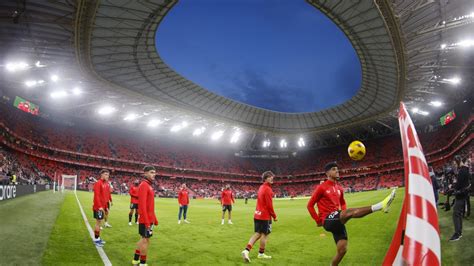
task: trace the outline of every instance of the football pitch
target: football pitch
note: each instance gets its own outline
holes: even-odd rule
[[[65,194],[48,191],[0,203],[0,265],[99,265],[103,263],[88,233],[74,194],[70,192]],[[253,214],[256,200],[249,200],[248,205],[242,200],[237,200],[233,212],[233,225],[221,225],[221,210],[218,200],[191,200],[188,212],[188,219],[192,224],[177,224],[178,203],[176,199],[156,198],[156,211],[159,222],[152,238],[147,261],[149,265],[241,265],[243,261],[240,254],[253,232]],[[328,265],[335,252],[335,245],[331,235],[315,225],[306,209],[307,199],[274,199],[274,207],[279,219],[273,225],[273,231],[270,236],[265,253],[272,256],[271,260],[257,260],[258,243],[251,253],[252,264],[291,265]],[[341,265],[380,265],[387,250],[397,223],[403,197],[403,189],[399,189],[389,214],[378,212],[360,219],[353,219],[346,224],[349,241],[348,251]],[[135,244],[139,240],[138,225],[128,226],[129,197],[113,195],[114,202],[108,222],[114,227],[104,229],[100,235],[106,242],[104,250],[113,265],[131,265]],[[474,258],[472,251],[474,227],[472,220],[464,220],[463,238],[457,242],[451,243],[447,241],[453,232],[451,217],[452,213],[439,209],[440,217],[442,255],[443,265],[472,265]],[[387,190],[346,194],[347,207],[356,207],[369,205],[383,199],[390,191]],[[78,192],[77,194],[90,224],[94,225],[91,208],[92,204],[92,192]]]

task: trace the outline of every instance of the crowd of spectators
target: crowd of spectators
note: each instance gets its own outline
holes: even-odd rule
[[[324,176],[321,170],[326,162],[336,160],[340,166],[342,178],[341,182],[348,192],[378,189],[386,187],[403,186],[403,158],[399,136],[392,136],[365,141],[368,153],[362,162],[350,161],[345,145],[312,151],[300,151],[297,156],[287,159],[253,159],[236,157],[231,150],[172,142],[168,139],[146,136],[137,139],[131,135],[137,133],[118,130],[112,131],[105,127],[88,128],[56,123],[47,119],[33,116],[0,104],[0,110],[4,115],[0,116],[0,141],[4,147],[0,151],[0,176],[5,180],[15,175],[19,182],[34,183],[55,180],[62,174],[78,175],[80,189],[90,190],[98,169],[107,168],[112,170],[112,185],[116,193],[126,193],[134,179],[140,178],[139,174],[144,164],[152,164],[157,166],[159,177],[155,185],[160,196],[175,197],[180,183],[186,182],[193,197],[214,197],[219,194],[225,183],[230,183],[239,197],[252,197],[259,184],[259,173],[270,169],[277,174],[275,189],[276,196],[287,197],[310,194],[314,187]],[[473,120],[472,116],[462,119],[457,119],[448,126],[419,135],[428,159],[434,159],[433,167],[439,167],[458,149],[469,145],[472,135],[469,130]],[[467,148],[468,152],[472,153],[472,148]]]

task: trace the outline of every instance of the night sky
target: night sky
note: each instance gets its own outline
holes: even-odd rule
[[[168,14],[158,28],[157,47],[159,54],[168,65],[186,78],[211,91],[225,97],[254,106],[280,112],[312,112],[328,108],[342,103],[353,97],[360,87],[361,81],[360,63],[354,49],[342,31],[322,13],[303,0],[293,1],[265,0],[180,0]]]

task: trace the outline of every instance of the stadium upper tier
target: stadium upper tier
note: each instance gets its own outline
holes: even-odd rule
[[[448,1],[336,1],[308,0],[308,8],[316,8],[328,16],[348,37],[360,59],[362,72],[362,84],[356,96],[341,105],[318,112],[295,114],[273,112],[239,103],[214,94],[186,79],[165,64],[156,50],[155,33],[159,34],[160,23],[177,1],[173,0],[135,1],[59,1],[32,2],[25,6],[14,1],[1,1],[0,8],[12,21],[3,25],[0,33],[4,61],[20,59],[45,67],[29,68],[29,77],[60,73],[60,80],[82,85],[83,93],[80,99],[67,99],[51,103],[50,90],[55,89],[47,81],[41,93],[36,90],[19,90],[19,78],[28,78],[17,74],[2,73],[1,77],[4,85],[0,90],[11,97],[19,94],[40,105],[46,113],[65,113],[72,116],[98,120],[110,124],[121,123],[124,116],[133,109],[147,115],[156,114],[170,123],[186,121],[209,128],[220,127],[226,128],[239,127],[248,133],[242,147],[258,149],[263,138],[304,135],[309,139],[308,145],[342,144],[351,138],[364,139],[392,134],[397,128],[396,114],[399,101],[403,100],[410,109],[418,108],[414,119],[423,122],[444,112],[465,99],[473,82],[471,72],[472,58],[463,57],[462,47],[471,42],[460,42],[472,29],[474,17],[470,0]],[[104,119],[98,118],[96,109],[106,103],[117,107],[120,118]],[[443,108],[429,106],[430,101],[435,100],[434,94],[444,102]],[[432,117],[424,117],[428,113],[436,114]],[[449,90],[454,84],[456,92]],[[148,123],[141,119],[137,123]]]
[[[67,126],[25,113],[12,107],[0,105],[0,111],[4,114],[0,118],[1,141],[12,149],[41,158],[65,163],[98,168],[106,168],[133,173],[139,173],[144,164],[152,164],[157,166],[161,175],[216,180],[224,179],[237,181],[258,183],[260,174],[266,170],[273,170],[282,182],[299,182],[323,178],[322,167],[329,161],[338,161],[344,176],[356,176],[373,173],[386,172],[403,169],[402,154],[399,136],[392,136],[365,142],[368,152],[364,160],[357,162],[349,159],[346,145],[312,151],[301,152],[295,157],[284,159],[252,159],[235,157],[233,152],[223,149],[177,141],[144,134],[138,137],[134,132],[118,130],[112,133],[107,127],[84,128]],[[459,149],[469,144],[473,137],[472,128],[473,116],[460,117],[447,126],[428,133],[419,133],[429,163],[437,162]]]

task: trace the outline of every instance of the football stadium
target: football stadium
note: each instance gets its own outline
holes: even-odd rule
[[[474,223],[471,215],[474,104],[474,1],[468,0],[168,0],[2,0],[0,6],[0,265],[451,265],[474,265]]]

